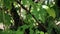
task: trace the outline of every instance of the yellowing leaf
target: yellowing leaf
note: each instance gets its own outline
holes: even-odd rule
[[[44,5],[41,7],[44,8],[47,12],[48,14],[54,18],[56,17],[56,15],[54,9],[51,8],[51,10],[48,6]]]

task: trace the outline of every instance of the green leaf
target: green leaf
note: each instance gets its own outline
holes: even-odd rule
[[[41,30],[40,34],[44,34],[43,30],[42,32]]]
[[[47,32],[44,34],[49,34]]]
[[[34,23],[34,22],[31,15],[29,13],[26,17],[28,24]]]
[[[23,28],[24,31],[26,29],[30,26],[25,25],[24,25],[20,28]]]
[[[30,34],[34,34],[34,32],[31,28],[30,30]]]
[[[18,30],[17,32],[16,30],[16,34],[24,34],[24,31],[22,31]]]
[[[8,25],[12,22],[10,21],[11,19],[10,15],[6,14],[5,15],[5,24]]]
[[[3,1],[1,0],[0,1],[0,7],[4,6],[3,5]]]
[[[8,25],[12,22],[10,22],[11,18],[10,15],[6,14],[5,11],[0,11],[0,22],[2,22],[6,25]]]
[[[23,5],[26,5],[27,4],[27,0],[22,0]]]
[[[47,12],[48,14],[54,18],[56,17],[56,15],[54,9],[47,7],[49,6],[43,5],[42,8],[44,8]]]
[[[3,22],[3,14],[1,10],[0,13],[0,22]]]
[[[11,9],[11,0],[3,0],[4,4],[4,7],[8,9]]]
[[[47,18],[47,14],[46,10],[45,10],[42,8],[40,8],[39,15],[39,20],[41,20],[44,24],[46,19]]]
[[[36,4],[31,5],[34,7],[31,8],[33,8],[31,12],[36,18],[37,20],[39,16],[39,14],[37,10]]]

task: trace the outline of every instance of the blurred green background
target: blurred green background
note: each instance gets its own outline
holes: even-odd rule
[[[60,34],[60,6],[59,2],[60,0],[0,0],[0,34]]]

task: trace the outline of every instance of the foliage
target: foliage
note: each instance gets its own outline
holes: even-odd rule
[[[1,31],[0,29],[0,34],[60,34],[60,29],[59,31],[60,28],[58,27],[59,25],[57,27],[56,22],[56,21],[60,21],[60,15],[59,17],[60,12],[58,11],[60,11],[60,7],[57,6],[57,1],[55,0],[51,1],[53,0],[49,1],[51,0],[42,0],[38,1],[34,0],[36,1],[30,0],[0,0],[0,23],[3,23],[5,25],[4,28],[5,29],[1,29],[0,27]]]

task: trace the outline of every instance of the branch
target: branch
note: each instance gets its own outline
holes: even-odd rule
[[[25,10],[27,10],[25,11],[29,14],[31,14],[31,15],[36,21],[39,25],[40,26],[43,28],[44,28],[45,31],[47,31],[45,26],[40,23],[39,22],[35,17],[34,15],[30,13],[31,7],[30,5],[30,10],[29,10],[23,6],[20,2],[16,0],[17,3],[20,4],[21,7]]]

